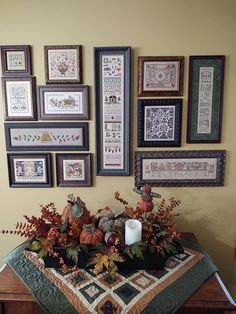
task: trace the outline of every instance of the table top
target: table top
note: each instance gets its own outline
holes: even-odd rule
[[[234,302],[223,283],[220,277],[217,273],[213,273],[204,283],[184,304],[182,308],[190,309],[197,308],[206,308],[219,310],[232,311],[236,311],[236,306]],[[10,301],[33,302],[33,298],[29,291],[13,271],[8,265],[4,265],[0,271],[0,302]],[[190,237],[195,237],[190,234]]]
[[[185,308],[207,308],[222,309],[230,311],[231,310],[236,310],[234,302],[228,293],[220,278],[218,274],[213,274],[185,303],[183,306]],[[32,303],[33,299],[29,291],[8,265],[5,265],[0,273],[0,302],[5,301],[27,301]]]

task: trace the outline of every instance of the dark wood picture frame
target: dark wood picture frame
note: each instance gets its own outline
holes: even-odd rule
[[[148,184],[152,186],[167,187],[201,187],[223,186],[224,184],[225,160],[226,154],[225,150],[208,150],[200,151],[194,150],[192,151],[144,151],[135,153],[135,186],[140,187],[143,185]]]
[[[82,73],[82,45],[51,45],[49,46],[44,46],[45,73],[46,84],[83,84]]]
[[[51,153],[8,153],[7,156],[8,165],[9,181],[9,186],[13,188],[41,188],[52,187],[51,162]]]
[[[223,97],[224,77],[225,55],[209,55],[207,56],[190,56],[189,69],[189,79],[188,102],[188,112],[187,135],[187,143],[220,143],[221,140]]]
[[[88,153],[83,153],[73,154],[67,153],[63,154],[59,153],[56,156],[57,181],[57,186],[62,187],[88,187],[92,186],[92,168],[91,170],[92,164],[92,154]]]
[[[2,76],[28,76],[32,75],[32,69],[31,50],[31,46],[29,45],[4,45],[0,47],[1,49]]]
[[[3,99],[4,105],[4,115],[6,121],[33,121],[37,119],[37,109],[36,86],[36,78],[32,76],[26,77],[3,77],[2,80]]]
[[[6,146],[8,151],[21,151],[25,150],[32,151],[49,150],[53,151],[68,150],[75,151],[88,150],[89,146],[88,122],[65,122],[57,123],[49,122],[47,123],[5,123],[5,128]]]
[[[184,66],[184,56],[139,56],[138,59],[138,96],[152,96],[150,97],[159,96],[183,96]]]
[[[126,176],[130,175],[130,126],[131,72],[131,47],[94,47],[95,85],[95,103],[96,125],[96,171],[97,175],[106,176]]]
[[[41,85],[37,87],[38,103],[38,112],[40,120],[89,120],[89,86],[85,85]]]
[[[181,146],[182,113],[182,99],[138,99],[138,121],[137,125],[138,143],[138,147],[177,147]]]

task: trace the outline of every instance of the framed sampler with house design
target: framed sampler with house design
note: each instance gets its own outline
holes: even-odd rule
[[[51,154],[49,153],[41,154],[43,153],[8,153],[7,156],[8,163],[9,181],[9,187],[22,187],[26,188],[39,187],[52,187],[51,166]]]
[[[99,47],[94,49],[95,67],[95,97],[96,119],[96,145],[97,175],[130,175],[130,85],[130,71],[131,47]]]
[[[5,120],[13,121],[17,121],[36,120],[37,115],[36,94],[36,78],[32,76],[26,77],[2,77],[3,96],[4,108]]]
[[[226,153],[224,150],[210,150],[198,151],[194,150],[194,151],[149,151],[136,152],[135,157],[135,186],[139,187],[145,184],[148,184],[152,186],[164,186],[172,187],[176,186],[180,187],[191,186],[191,187],[198,186],[224,186],[225,159]]]

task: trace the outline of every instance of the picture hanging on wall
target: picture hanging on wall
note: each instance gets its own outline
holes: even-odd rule
[[[5,133],[7,150],[12,151],[21,151],[26,150],[30,151],[43,150],[52,150],[56,151],[63,150],[88,150],[88,122],[58,123],[51,123],[5,123]]]
[[[98,47],[94,49],[95,67],[95,97],[96,119],[96,149],[97,175],[109,176],[128,175],[130,174],[130,101],[130,83],[131,47]]]
[[[38,86],[38,104],[39,120],[84,120],[89,119],[89,87],[85,85],[76,85],[72,86],[68,85],[50,85],[45,86]]]
[[[25,153],[8,153],[7,156],[8,163],[9,181],[9,187],[22,187],[26,188],[39,187],[52,187],[51,166],[51,154],[49,153],[42,154],[38,153],[31,153],[33,154]]]
[[[192,187],[199,186],[224,186],[225,157],[226,153],[224,150],[215,150],[197,151],[193,151],[149,151],[136,152],[135,157],[135,186],[140,187],[145,184],[148,184],[152,186],[167,187],[184,187],[188,186]]]
[[[138,125],[137,129],[138,139],[138,147],[156,147],[181,146],[181,135],[182,103],[182,99],[138,99]]]
[[[3,92],[4,112],[5,116],[5,120],[10,120],[14,121],[21,120],[36,120],[37,116],[36,105],[36,81],[35,77],[2,77]]]
[[[57,179],[57,186],[62,187],[88,187],[92,185],[91,161],[92,155],[88,153],[78,154],[71,154],[68,153],[64,154],[56,154]]]
[[[172,56],[168,57],[164,56],[145,56],[141,57],[138,57],[138,96],[183,96],[183,88],[184,66],[184,56]]]
[[[187,132],[187,143],[221,143],[221,138],[222,114],[223,100],[224,74],[225,56],[221,55],[214,55],[212,56],[190,56],[189,71],[188,115]]]
[[[57,83],[58,84],[71,83],[82,84],[82,45],[61,45],[59,46],[44,46],[45,65],[45,69],[46,83],[51,84]]]
[[[2,71],[2,75],[5,76],[25,76],[32,75],[31,49],[31,46],[27,45],[3,45],[5,46],[1,46],[1,55]]]

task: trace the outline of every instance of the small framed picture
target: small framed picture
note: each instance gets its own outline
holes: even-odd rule
[[[149,151],[136,152],[135,157],[135,186],[140,187],[145,184],[162,187],[191,187],[202,186],[206,187],[219,186],[224,186],[225,160],[226,154],[225,150],[215,150],[197,151],[193,150],[193,151]]]
[[[55,151],[64,150],[62,151],[69,150],[75,151],[82,150],[88,150],[89,145],[88,122],[55,122],[41,123],[43,122],[34,123],[5,123],[5,128],[6,146],[8,151],[21,151],[25,150],[32,151],[42,150],[44,151],[48,150]]]
[[[57,179],[57,186],[62,187],[88,187],[92,185],[91,170],[91,160],[92,156],[90,153],[80,154],[71,154],[65,153],[67,154],[56,154]]]
[[[27,76],[32,75],[31,51],[31,46],[27,45],[7,45],[5,46],[1,46],[1,51],[2,71],[2,75],[5,76]]]
[[[146,57],[138,57],[138,96],[183,96],[183,87],[184,65],[184,56],[156,57],[148,56]]]
[[[39,120],[85,120],[89,119],[89,87],[85,85],[78,85],[74,86],[66,85],[53,85],[49,86],[38,86],[38,104]]]
[[[5,116],[5,120],[10,120],[14,121],[21,120],[36,120],[37,114],[36,107],[37,109],[36,100],[36,81],[35,77],[2,77],[3,92],[4,110]]]
[[[51,166],[51,154],[49,153],[42,154],[38,153],[34,153],[30,154],[26,153],[8,153],[7,156],[8,163],[9,181],[9,186],[12,187],[32,188],[33,187],[52,187]]]
[[[189,80],[188,103],[188,112],[187,135],[187,143],[221,143],[222,116],[223,100],[224,79],[225,55],[216,55],[208,56],[190,56],[189,69]]]
[[[181,133],[182,111],[182,99],[139,99],[138,102],[138,127],[137,131],[138,135],[138,147],[156,147],[181,146]]]
[[[45,63],[45,67],[46,83],[50,84],[67,83],[71,83],[82,84],[82,45],[61,45],[59,46],[44,46]]]

